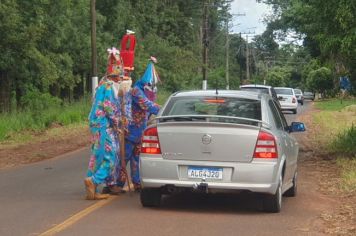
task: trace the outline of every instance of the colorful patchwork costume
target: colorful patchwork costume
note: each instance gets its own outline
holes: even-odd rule
[[[106,77],[100,83],[96,90],[94,100],[89,117],[89,124],[92,137],[92,145],[87,177],[84,181],[86,188],[88,200],[93,200],[106,199],[108,195],[97,193],[97,186],[104,183],[109,185],[118,182],[116,178],[120,169],[120,160],[119,129],[127,129],[127,124],[122,123],[122,120],[130,121],[131,109],[131,95],[128,93],[121,97],[119,91],[122,91],[122,82],[120,82],[120,69],[116,59],[118,52],[115,48],[109,50],[109,64]],[[125,104],[121,104],[124,98]],[[122,119],[124,115],[126,119]]]
[[[140,189],[139,164],[139,159],[141,140],[143,132],[147,126],[148,119],[151,114],[156,115],[159,111],[159,105],[154,102],[155,98],[156,90],[156,84],[158,81],[158,77],[153,64],[154,59],[151,58],[152,61],[149,63],[145,72],[141,79],[137,81],[131,91],[132,107],[132,119],[129,123],[128,129],[128,133],[126,136],[125,141],[126,163],[130,162],[130,166],[131,174],[132,181],[136,189]],[[118,186],[123,187],[125,183],[125,176],[121,173],[118,179],[119,179]]]

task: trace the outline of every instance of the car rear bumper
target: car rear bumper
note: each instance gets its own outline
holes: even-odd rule
[[[140,158],[140,173],[141,183],[144,188],[156,188],[168,186],[191,188],[203,182],[207,185],[209,189],[224,190],[245,190],[253,192],[275,194],[278,184],[278,177],[279,171],[278,164],[275,160],[255,161],[248,163],[194,161],[182,160],[167,160],[160,157],[142,156]],[[221,180],[212,180],[192,179],[188,177],[188,166],[223,168],[223,175]]]
[[[295,104],[281,104],[281,109],[284,110],[292,110],[297,109],[298,105],[298,103],[293,103]]]

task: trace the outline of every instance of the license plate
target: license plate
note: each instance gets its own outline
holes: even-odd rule
[[[223,169],[221,168],[202,167],[188,167],[188,176],[189,178],[202,179],[214,179],[221,180],[222,178]]]

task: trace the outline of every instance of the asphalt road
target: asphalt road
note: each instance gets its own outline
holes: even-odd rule
[[[83,183],[89,155],[89,149],[85,148],[53,159],[30,165],[0,171],[0,235],[50,235],[54,233],[60,235],[194,235],[318,235],[319,219],[320,212],[325,206],[323,197],[318,194],[316,184],[301,167],[299,171],[299,192],[296,198],[284,198],[282,210],[279,214],[269,214],[262,211],[260,196],[253,194],[231,194],[209,195],[189,194],[164,197],[161,209],[143,208],[139,202],[139,194],[134,193],[117,196],[105,201],[96,202],[84,200],[85,193]],[[299,108],[298,114],[308,111],[308,102],[303,107]],[[295,115],[284,113],[289,122],[295,119]]]

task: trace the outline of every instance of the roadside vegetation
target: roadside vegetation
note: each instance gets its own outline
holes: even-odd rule
[[[87,119],[91,106],[91,97],[90,95],[78,101],[72,102],[65,102],[48,94],[42,94],[32,93],[23,100],[23,111],[10,113],[0,113],[0,142],[15,142],[22,143],[33,139],[33,136],[35,136],[42,132],[51,128],[56,128],[57,131],[60,126],[61,127],[68,132],[82,128],[83,129],[87,129]],[[171,93],[165,90],[160,90],[158,94],[157,101],[158,104],[163,105]],[[47,132],[47,135],[56,135],[57,132]]]
[[[84,98],[78,101],[70,103],[62,101],[47,94],[45,94],[40,96],[32,96],[29,98],[29,102],[24,104],[24,110],[19,112],[7,113],[0,114],[0,141],[15,139],[21,142],[31,138],[31,133],[34,134],[45,130],[52,127],[64,126],[72,124],[80,124],[86,121],[90,108],[91,102],[91,98]]]
[[[285,86],[320,93],[325,97],[334,97],[340,90],[339,77],[348,77],[351,86],[356,87],[355,51],[356,47],[353,26],[356,10],[352,0],[337,0],[334,4],[327,1],[289,0],[257,0],[269,4],[273,11],[266,19],[267,27],[265,32],[249,41],[243,35],[226,30],[226,23],[234,21],[231,12],[231,0],[193,1],[181,0],[171,1],[149,0],[96,1],[97,31],[98,74],[99,78],[104,75],[107,61],[107,48],[115,46],[119,49],[121,39],[127,28],[135,31],[137,42],[135,53],[135,70],[132,75],[134,80],[142,75],[146,67],[149,56],[155,56],[158,60],[156,68],[161,80],[158,103],[163,104],[167,96],[175,91],[200,88],[204,70],[209,88],[225,88],[238,89],[240,84],[257,83],[266,83],[273,86]],[[0,141],[7,140],[20,132],[42,131],[55,125],[77,124],[85,121],[90,108],[90,70],[91,66],[90,23],[90,4],[87,0],[65,1],[1,0],[0,15],[1,48],[0,61]],[[303,46],[291,43],[278,44],[291,33],[303,39]],[[202,31],[205,14],[205,7],[209,8],[206,18],[208,24],[207,32]],[[205,47],[209,53],[205,59],[202,52]],[[355,96],[355,89],[348,92]],[[228,39],[228,52],[226,45]],[[301,17],[290,17],[296,15]]]
[[[314,122],[319,125],[318,129],[323,131],[313,137],[325,156],[334,157],[337,159],[336,163],[340,168],[341,186],[340,184],[341,189],[349,193],[353,193],[356,192],[356,99],[351,99],[342,101],[334,99],[333,100],[319,101],[315,103],[317,108],[321,110],[321,111],[313,115]]]

